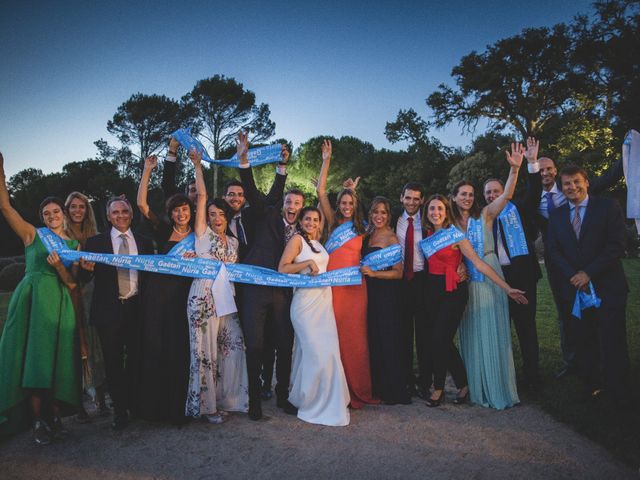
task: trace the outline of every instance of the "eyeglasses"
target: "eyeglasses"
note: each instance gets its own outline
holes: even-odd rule
[[[240,192],[236,193],[237,192],[230,192],[225,195],[225,196],[233,198],[238,197],[242,198],[243,196],[244,198],[244,193]]]

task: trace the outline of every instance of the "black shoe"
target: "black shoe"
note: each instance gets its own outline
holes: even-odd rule
[[[63,440],[69,436],[70,432],[64,426],[60,417],[57,417],[53,419],[51,431],[52,429],[52,437],[58,440]]]
[[[269,388],[263,388],[260,395],[262,400],[266,400],[265,401],[269,400],[273,397],[273,393],[271,389]]]
[[[114,418],[111,425],[113,430],[120,431],[124,430],[128,425],[129,423],[129,417],[126,413],[124,414],[115,414]]]
[[[416,385],[415,384],[411,384],[406,386],[406,389],[408,397],[410,398],[419,396],[419,391]]]
[[[287,400],[282,401],[278,400],[277,405],[280,408],[287,414],[292,415],[297,415],[298,411],[298,408],[296,407]]]
[[[248,416],[250,420],[255,421],[261,420],[263,417],[261,406],[260,402],[255,402],[250,404],[248,412]]]
[[[445,395],[444,390],[442,390],[440,396],[436,399],[431,398],[433,397],[429,397],[426,401],[426,405],[429,407],[437,407],[444,403],[445,399]]]

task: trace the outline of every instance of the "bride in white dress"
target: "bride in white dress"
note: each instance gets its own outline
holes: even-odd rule
[[[295,337],[289,401],[298,408],[298,418],[310,423],[333,426],[344,426],[349,424],[350,416],[347,407],[350,401],[349,391],[340,357],[337,331],[332,303],[331,287],[295,288],[291,308],[291,319],[295,333]],[[300,232],[292,237],[285,249],[278,268],[280,272],[315,275],[326,272],[329,255],[317,239],[320,233],[320,211],[314,207],[305,207],[300,214]]]

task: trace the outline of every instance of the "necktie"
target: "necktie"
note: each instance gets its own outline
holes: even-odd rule
[[[127,296],[131,289],[131,285],[130,274],[128,269],[121,269],[117,269],[118,285],[119,297],[123,298]],[[118,236],[121,238],[121,243],[118,250],[118,254],[125,255],[129,254],[128,236],[123,233]]]
[[[579,239],[580,235],[581,225],[580,210],[581,206],[576,206],[575,209],[575,214],[572,222],[572,226],[575,233],[577,239]]]
[[[295,225],[293,225],[287,224],[285,228],[285,243],[288,243],[289,241],[295,233]]]
[[[405,238],[405,245],[404,268],[404,279],[408,280],[412,280],[414,276],[413,266],[414,250],[414,236],[413,217],[409,217],[407,220],[407,228]]]
[[[236,231],[238,238],[238,239],[242,245],[247,245],[246,235],[241,221],[241,218],[242,217],[238,216],[234,218],[235,222]]]
[[[556,207],[556,206],[553,199],[554,192],[547,192],[546,191],[545,196],[547,203],[547,214],[549,215]]]

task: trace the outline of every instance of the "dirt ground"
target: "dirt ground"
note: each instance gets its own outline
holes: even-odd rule
[[[99,478],[110,479],[333,478],[367,479],[388,478],[434,478],[479,479],[522,478],[639,479],[638,473],[615,460],[603,449],[556,421],[533,405],[524,405],[500,412],[475,406],[455,406],[449,403],[431,410],[420,399],[408,406],[372,406],[352,413],[349,427],[325,427],[308,424],[275,408],[275,399],[262,404],[268,420],[252,422],[243,414],[231,414],[223,425],[211,425],[197,420],[181,427],[135,421],[123,432],[112,431],[109,419],[95,419],[90,424],[79,424],[69,417],[67,425],[73,434],[67,439],[45,447],[33,445],[30,433],[26,432],[0,445],[0,479],[76,479]]]

